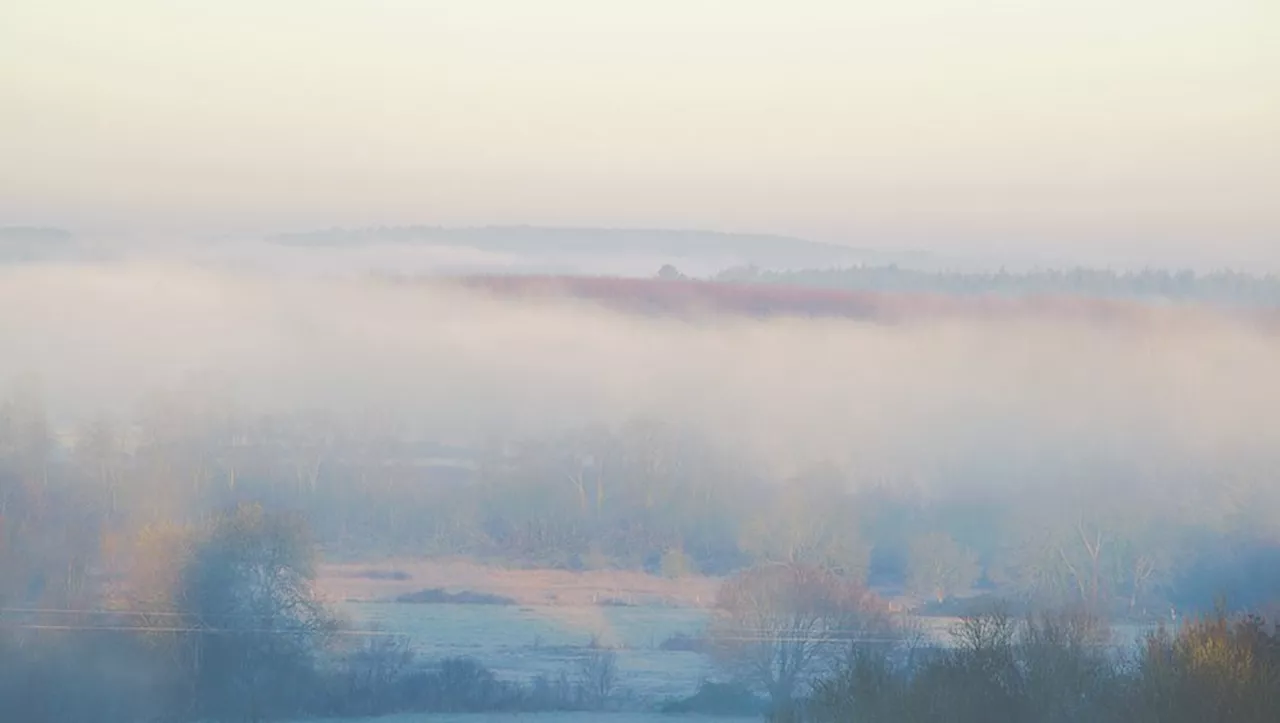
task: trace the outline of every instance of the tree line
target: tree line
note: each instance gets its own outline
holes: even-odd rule
[[[301,717],[365,716],[404,712],[599,710],[609,705],[617,684],[616,653],[591,649],[574,668],[527,683],[502,680],[471,658],[419,661],[405,636],[351,625],[323,603],[314,589],[316,551],[304,521],[292,515],[266,512],[260,505],[239,505],[193,525],[160,524],[139,531],[126,576],[95,587],[80,588],[74,597],[27,603],[9,587],[0,598],[0,707],[16,719],[37,723],[172,721],[259,721]],[[6,566],[0,582],[13,583]],[[6,564],[21,555],[10,551]]]
[[[1257,613],[1230,615],[1222,608],[1172,624],[1162,624],[1131,641],[1119,636],[1104,615],[1084,604],[1035,608],[1018,617],[1001,601],[966,615],[951,626],[948,643],[924,633],[917,619],[896,615],[879,598],[857,582],[818,567],[788,564],[757,566],[734,575],[722,586],[704,644],[732,683],[704,685],[681,709],[711,713],[748,708],[755,694],[767,696],[760,708],[771,721],[826,723],[982,723],[995,720],[1026,723],[1223,721],[1249,723],[1273,720],[1280,709],[1280,626]]]
[[[831,674],[818,681],[804,700],[774,715],[776,720],[855,723],[975,723],[998,720],[1020,723],[1071,723],[1078,721],[1129,723],[1174,723],[1206,721],[1257,723],[1274,720],[1280,705],[1280,628],[1259,616],[1229,616],[1221,611],[1193,619],[1175,629],[1162,628],[1145,636],[1135,647],[1118,652],[1106,644],[1111,634],[1103,622],[1081,609],[1036,613],[1020,619],[998,609],[966,617],[956,626],[957,645],[950,649],[915,652],[854,646]]]
[[[1208,609],[1222,592],[1233,607],[1248,607],[1280,592],[1280,545],[1265,473],[1245,485],[1216,485],[1211,470],[1165,470],[1092,480],[1035,481],[987,492],[946,469],[872,478],[859,470],[823,465],[780,480],[684,426],[643,419],[612,427],[596,425],[530,438],[447,444],[374,417],[351,420],[317,414],[253,415],[214,394],[174,394],[150,401],[129,421],[100,418],[58,431],[34,391],[21,387],[0,402],[0,559],[17,554],[5,567],[8,596],[67,604],[96,582],[120,573],[140,532],[161,524],[199,524],[212,512],[250,503],[305,519],[318,548],[330,559],[393,555],[470,557],[504,565],[588,569],[619,568],[668,575],[725,574],[763,562],[818,564],[891,594],[910,594],[921,604],[950,609],[975,593],[1033,604],[1086,603],[1109,614],[1150,619],[1178,610]],[[1209,495],[1183,501],[1190,488]]]
[[[733,678],[748,678],[779,702],[797,698],[835,649],[868,639],[901,637],[882,596],[907,591],[934,605],[981,605],[980,597],[1005,598],[1027,611],[1076,606],[1095,616],[1161,617],[1171,604],[1182,619],[1223,593],[1234,608],[1253,607],[1280,597],[1274,523],[1257,487],[1228,486],[1193,505],[1162,505],[1149,484],[1132,484],[1125,495],[1110,481],[1062,490],[1039,486],[986,497],[943,479],[866,481],[855,471],[827,465],[777,480],[685,427],[649,420],[552,432],[536,439],[497,439],[470,447],[417,437],[404,425],[303,414],[286,417],[247,414],[219,394],[177,393],[149,400],[129,422],[99,418],[68,429],[54,425],[34,383],[21,383],[0,402],[0,697],[27,720],[258,719],[303,713],[364,714],[394,710],[504,709],[593,706],[610,665],[603,659],[579,680],[548,680],[532,687],[504,683],[470,662],[432,668],[409,666],[402,641],[345,626],[319,602],[313,586],[317,556],[462,554],[512,565],[639,569],[672,576],[706,573],[726,576],[709,636],[712,652]],[[911,685],[925,673],[894,668],[875,673],[894,685]],[[1182,649],[1175,636],[1152,665]],[[442,691],[470,690],[459,700]]]
[[[855,291],[908,292],[965,295],[987,294],[1006,295],[1062,295],[1116,299],[1151,298],[1233,305],[1273,307],[1280,304],[1280,279],[1273,274],[1260,275],[1228,270],[1200,273],[1189,270],[1144,269],[1133,271],[1088,268],[1032,270],[1021,272],[984,272],[926,271],[890,265],[784,271],[763,270],[755,267],[741,267],[725,270],[716,276],[717,281],[770,284]]]

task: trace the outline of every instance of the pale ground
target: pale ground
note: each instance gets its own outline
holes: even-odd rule
[[[653,712],[663,701],[692,695],[701,681],[718,677],[712,662],[700,653],[660,650],[661,642],[676,633],[696,636],[706,628],[718,580],[702,577],[674,580],[633,572],[607,571],[505,570],[462,561],[398,560],[369,563],[324,565],[319,575],[320,591],[351,624],[405,637],[422,663],[449,657],[472,657],[495,672],[500,679],[527,682],[539,676],[576,675],[581,661],[597,645],[616,649],[618,670],[617,700],[625,711],[602,713],[506,713],[439,715],[409,714],[370,719],[344,720],[340,723],[478,723],[520,721],[535,723],[645,723],[725,720],[698,716],[668,716]],[[500,595],[518,601],[512,605],[437,603],[418,604],[387,602],[399,595],[430,588]],[[918,618],[922,633],[937,642],[946,645],[955,618]],[[407,580],[370,579],[356,574],[369,571],[408,573]],[[626,601],[629,606],[601,605],[603,600]]]
[[[606,570],[577,572],[561,570],[527,570],[494,568],[463,560],[423,559],[390,559],[376,562],[322,564],[317,582],[322,596],[334,601],[367,601],[390,600],[400,595],[425,589],[442,588],[453,593],[465,591],[498,595],[513,599],[520,605],[589,606],[611,600],[639,606],[709,607],[713,602],[720,580],[701,576],[672,579],[631,571]],[[387,573],[397,571],[410,575],[406,580],[370,579],[357,575],[372,570]]]
[[[370,719],[346,719],[340,723],[479,723],[517,721],[533,723],[650,723],[707,722],[726,719],[700,716],[667,716],[653,711],[664,701],[693,694],[701,681],[718,677],[712,662],[697,652],[660,650],[660,642],[675,634],[697,635],[705,629],[719,580],[701,577],[672,580],[636,572],[609,571],[503,570],[466,561],[400,559],[361,563],[324,565],[320,571],[319,590],[351,624],[405,637],[421,663],[462,656],[476,659],[504,680],[528,682],[539,676],[574,675],[594,644],[616,649],[618,669],[617,700],[626,711],[575,713],[404,714]],[[414,604],[389,602],[399,595],[431,588],[498,595],[517,600],[512,606],[445,603]],[[945,646],[956,618],[918,618],[923,633]],[[396,571],[410,575],[407,580],[371,579],[358,575],[372,570],[384,573]],[[628,606],[602,605],[605,600],[624,601]]]
[[[608,723],[707,723],[711,721],[760,720],[755,717],[750,718],[718,717],[691,715],[669,715],[653,712],[553,712],[547,713],[411,714],[403,714],[372,718],[351,718],[339,719],[341,723],[512,723],[520,720],[529,723],[589,723],[602,720]],[[316,719],[294,723],[319,723]]]
[[[460,656],[474,658],[506,680],[529,681],[538,675],[553,678],[566,671],[572,676],[594,644],[618,650],[619,689],[638,707],[652,707],[665,699],[693,694],[700,681],[715,674],[707,658],[694,652],[659,650],[662,641],[674,634],[699,635],[705,627],[720,580],[697,576],[674,580],[638,572],[606,571],[517,570],[487,567],[470,561],[430,559],[393,559],[374,562],[324,564],[317,579],[319,590],[351,624],[405,637],[422,662]],[[498,595],[517,601],[511,605],[391,602],[399,595],[432,588]],[[367,576],[370,571],[407,573],[409,579],[375,579]],[[592,717],[523,717],[544,722],[592,719]],[[648,720],[627,714],[608,718],[615,723]],[[482,721],[490,718],[470,717],[466,721]]]
[[[615,607],[574,608],[551,606],[528,607],[483,605],[378,603],[342,603],[337,609],[353,622],[405,637],[421,661],[428,662],[450,657],[472,657],[495,672],[502,679],[528,682],[540,675],[554,679],[563,671],[576,676],[581,660],[591,653],[591,642],[617,650],[619,691],[639,707],[655,705],[669,698],[692,695],[701,680],[716,674],[708,659],[696,652],[659,650],[660,643],[673,634],[699,635],[708,620],[706,611],[689,608]]]

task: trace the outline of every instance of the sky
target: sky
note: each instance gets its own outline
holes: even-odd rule
[[[1280,4],[1272,0],[908,0],[888,1],[618,0],[219,0],[6,0],[0,7],[0,223],[159,234],[240,234],[333,226],[413,223],[673,227],[782,233],[859,246],[990,252],[1280,269]]]

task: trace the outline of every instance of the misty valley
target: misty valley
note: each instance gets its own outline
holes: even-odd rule
[[[1278,723],[1280,704],[1280,0],[816,0],[812,2],[665,0],[0,0],[0,723]]]
[[[327,719],[482,720],[522,713],[550,721],[717,716],[823,721],[983,721],[1002,710],[1023,721],[1271,721],[1280,670],[1280,645],[1269,618],[1280,595],[1280,489],[1275,484],[1278,390],[1270,380],[1280,349],[1271,321],[1238,308],[1112,300],[1099,315],[1086,297],[1062,304],[1006,296],[998,305],[866,291],[846,297],[679,276],[643,281],[271,278],[252,272],[127,264],[8,267],[0,284],[6,386],[0,409],[0,700],[23,721],[238,721]]]

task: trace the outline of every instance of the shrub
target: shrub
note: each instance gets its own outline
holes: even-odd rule
[[[1196,720],[1219,720],[1243,723],[1274,720],[1280,708],[1280,631],[1254,615],[1232,621],[1221,610],[1215,615],[1187,622],[1175,635],[1162,628],[1146,637],[1139,656],[1134,691],[1135,702],[1142,715],[1133,720],[1177,723]]]
[[[340,674],[334,676],[327,689],[325,712],[342,715],[378,715],[402,710],[407,705],[403,695],[402,682],[415,657],[404,636],[373,635],[362,639],[342,662]]]
[[[441,588],[431,588],[401,595],[395,598],[395,602],[400,603],[423,604],[467,604],[490,605],[514,605],[516,601],[510,598],[498,595],[468,591],[463,591],[456,593],[451,593]]]
[[[1086,613],[1070,611],[1031,617],[1017,623],[998,611],[966,619],[957,630],[958,646],[910,665],[896,665],[889,655],[857,650],[835,674],[818,683],[804,709],[808,720],[856,723],[984,723],[993,719],[1033,723],[1188,723],[1204,721],[1255,723],[1275,720],[1280,707],[1280,637],[1258,617],[1229,620],[1223,614],[1190,622],[1175,634],[1163,629],[1151,634],[1131,664],[1110,652],[1106,626]]]
[[[709,653],[712,645],[705,637],[698,635],[692,635],[682,632],[676,632],[659,643],[658,650],[673,652],[686,652]]]
[[[379,580],[402,581],[410,580],[412,576],[404,571],[396,570],[387,571],[372,569],[365,569],[351,573],[349,577],[360,579]]]
[[[578,662],[578,692],[583,706],[595,710],[603,708],[613,695],[618,676],[617,663],[617,655],[613,650],[594,649]]]
[[[746,686],[736,683],[721,683],[704,681],[693,695],[683,699],[666,701],[661,707],[661,712],[669,714],[695,714],[739,717],[764,715],[768,707],[765,701],[751,692]]]
[[[673,548],[665,551],[662,555],[660,561],[660,572],[665,577],[674,579],[697,574],[697,565],[694,559],[678,548]]]

